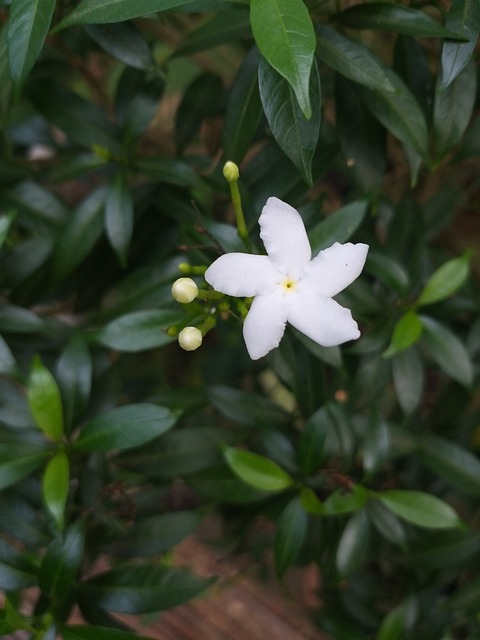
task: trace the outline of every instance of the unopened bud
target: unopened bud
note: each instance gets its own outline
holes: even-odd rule
[[[178,341],[181,348],[187,351],[191,351],[195,350],[201,346],[203,338],[201,331],[197,328],[192,326],[186,326],[180,333],[178,337]]]
[[[183,277],[178,279],[173,283],[171,291],[174,299],[179,302],[184,304],[192,302],[196,298],[198,294],[198,288],[196,283],[190,278],[186,277]]]
[[[223,174],[225,178],[229,183],[238,181],[239,177],[239,168],[235,163],[231,161],[227,161],[224,166],[223,170]]]

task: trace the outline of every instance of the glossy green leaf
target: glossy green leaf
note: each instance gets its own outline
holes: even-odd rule
[[[257,426],[266,425],[271,426],[285,424],[287,420],[287,414],[282,410],[280,406],[269,399],[259,394],[243,391],[222,385],[215,385],[208,388],[210,401],[224,416],[237,423],[252,426]]]
[[[50,438],[57,441],[61,440],[64,430],[63,411],[61,397],[57,383],[54,377],[37,356],[33,360],[31,373],[28,381],[27,392],[28,401],[31,412],[37,427],[46,435]]]
[[[424,367],[420,356],[416,348],[412,347],[399,352],[395,354],[391,361],[393,380],[398,401],[405,414],[410,415],[417,409],[421,401],[423,391],[424,379]]]
[[[315,515],[323,515],[325,511],[323,503],[320,499],[312,489],[305,486],[301,488],[300,499],[303,509],[308,513]]]
[[[263,491],[280,492],[295,484],[293,478],[277,464],[271,460],[255,453],[230,447],[225,447],[224,452],[225,459],[234,473],[245,482],[254,487]]]
[[[42,493],[46,508],[48,512],[52,517],[58,531],[62,531],[64,527],[65,517],[65,509],[69,492],[70,474],[70,467],[67,455],[62,451],[58,451],[48,463],[43,477],[42,486]]]
[[[227,12],[215,15],[205,23],[201,24],[198,28],[188,33],[179,46],[175,50],[175,56],[184,56],[189,55],[224,44],[230,44],[246,37],[250,35],[250,21],[248,11],[243,11],[232,14]]]
[[[351,237],[359,227],[364,219],[367,211],[367,201],[363,200],[358,200],[342,207],[327,217],[311,229],[308,233],[313,252],[315,253],[330,246],[335,242],[343,243],[350,239]]]
[[[471,118],[476,99],[477,73],[476,65],[472,62],[467,64],[451,83],[443,90],[436,89],[433,116],[433,126],[436,160],[440,161],[445,155],[449,151],[461,142]]]
[[[265,59],[261,57],[258,70],[260,95],[266,117],[272,133],[276,141],[285,153],[301,173],[308,185],[312,186],[312,161],[317,144],[320,130],[320,106],[321,102],[320,87],[320,80],[315,62],[310,77],[310,98],[313,105],[313,110],[310,118],[306,119],[298,103],[291,85],[288,81],[275,71]]]
[[[7,343],[1,335],[0,338],[0,373],[7,374],[12,374],[16,369],[16,361],[10,348]]]
[[[133,4],[131,0],[82,0],[78,5],[56,28],[56,30],[63,29],[70,26],[81,24],[99,24],[120,22],[162,11],[176,8],[190,3],[192,0],[137,0]]]
[[[108,24],[94,25],[89,25],[85,27],[88,34],[98,45],[113,57],[127,65],[138,69],[147,70],[152,68],[153,64],[149,46],[141,33],[133,23],[129,22],[123,22],[112,25]]]
[[[3,191],[3,195],[8,206],[17,211],[17,217],[30,228],[40,232],[50,232],[54,229],[59,229],[66,221],[70,214],[68,207],[55,195],[50,191],[33,180],[23,180],[7,191]]]
[[[179,311],[167,309],[150,310],[137,311],[123,315],[113,320],[100,330],[96,337],[99,343],[116,350],[124,352],[137,352],[160,347],[175,340],[166,333],[167,328],[183,320],[185,316]]]
[[[377,494],[378,499],[389,509],[395,514],[404,520],[419,527],[439,529],[445,528],[462,527],[462,522],[450,505],[437,497],[427,493],[419,491],[403,490],[388,490]]]
[[[446,27],[463,34],[467,38],[469,38],[468,42],[445,41],[442,48],[441,63],[441,80],[439,89],[442,90],[449,86],[461,72],[469,62],[473,54],[480,29],[480,4],[475,0],[453,0],[446,18]]]
[[[73,582],[82,562],[85,539],[83,523],[77,522],[67,529],[64,534],[53,539],[49,545],[42,560],[39,576],[39,585],[43,593],[60,601],[69,597]]]
[[[366,510],[369,518],[372,524],[381,536],[386,540],[406,550],[407,546],[407,534],[405,526],[383,503],[377,500],[370,500],[367,505]]]
[[[49,235],[41,235],[31,238],[17,244],[9,250],[4,251],[4,254],[0,258],[0,288],[12,288],[17,287],[37,272],[45,263],[51,254],[54,244],[53,238]]]
[[[408,348],[417,342],[422,332],[422,323],[420,318],[416,312],[411,310],[403,314],[396,324],[393,333],[390,345],[383,355],[388,358]]]
[[[277,573],[281,578],[287,569],[294,563],[305,541],[308,523],[308,516],[303,507],[299,498],[295,496],[288,504],[282,512],[276,523],[276,530],[273,545]]]
[[[398,93],[397,81],[393,81],[391,72],[381,59],[366,47],[356,41],[342,35],[333,29],[322,25],[317,25],[316,30],[318,35],[317,52],[321,59],[343,76],[369,88],[385,92]]]
[[[259,56],[257,48],[252,48],[243,61],[235,79],[234,84],[231,90],[226,110],[222,141],[225,159],[240,163],[248,149],[257,130],[261,119],[262,111],[258,85],[258,72]]]
[[[24,442],[2,442],[0,449],[0,490],[17,483],[23,478],[42,466],[49,457],[49,452],[41,447]]]
[[[436,270],[428,280],[417,301],[418,306],[423,306],[432,304],[449,297],[462,287],[468,277],[469,271],[469,265],[471,257],[471,252],[465,252],[462,256],[448,261]]]
[[[363,456],[363,464],[365,471],[368,476],[375,474],[379,469],[383,468],[390,453],[391,439],[389,426],[378,412],[373,411],[371,416],[366,426],[366,431],[364,439]]]
[[[316,42],[313,25],[306,7],[302,0],[251,0],[250,7],[250,20],[254,37],[261,54],[274,69],[291,85],[301,110],[305,118],[309,120],[312,115],[312,108],[309,93],[311,73]]]
[[[127,183],[125,174],[119,171],[114,181],[110,183],[107,193],[105,208],[105,228],[108,239],[112,247],[117,255],[121,265],[125,268],[127,264],[128,255],[133,229],[134,214],[132,193]]]
[[[148,403],[133,404],[115,408],[108,412],[95,418],[83,427],[79,438],[74,445],[76,449],[84,451],[108,451],[114,449],[127,449],[139,446],[163,434],[175,424],[177,417],[167,408]]]
[[[92,385],[93,365],[90,353],[83,338],[78,334],[63,350],[57,362],[56,373],[59,384],[63,402],[66,427],[70,430],[82,414],[88,403]]]
[[[48,32],[56,4],[55,0],[12,0],[7,28],[8,51],[11,76],[14,82],[18,85],[23,83],[33,66],[41,50]]]
[[[348,171],[363,193],[376,192],[382,185],[386,167],[386,139],[385,130],[365,106],[354,84],[344,76],[336,73],[335,82],[336,122],[339,141],[342,154]]]
[[[339,515],[352,512],[357,511],[363,508],[367,502],[369,495],[367,490],[360,485],[357,484],[353,486],[351,491],[347,492],[340,490],[333,491],[324,503],[324,513],[330,515]]]
[[[53,269],[56,279],[66,278],[82,261],[90,252],[102,233],[104,226],[104,210],[107,193],[106,188],[102,187],[91,192],[76,209],[64,226],[59,236],[53,255]]]
[[[119,567],[97,576],[88,581],[81,589],[82,598],[94,599],[98,607],[116,612],[136,614],[163,610],[172,608],[193,598],[206,589],[215,579],[207,579],[199,578],[184,570],[152,565],[131,567]]]
[[[370,526],[366,512],[362,510],[351,516],[344,529],[339,541],[336,553],[336,567],[341,577],[346,577],[353,573],[363,565],[369,553]]]
[[[471,361],[464,345],[455,334],[454,334],[442,324],[430,317],[421,316],[421,320],[423,328],[422,336],[422,340],[426,346],[431,356],[437,364],[446,374],[459,383],[467,387],[471,386],[473,378],[473,371]]]
[[[417,455],[422,462],[441,478],[463,491],[476,496],[480,495],[480,461],[473,453],[453,441],[436,436],[426,436],[420,439]]]
[[[463,40],[464,36],[444,27],[423,12],[400,5],[391,5],[387,3],[373,2],[365,4],[357,5],[347,9],[336,16],[344,25],[350,28],[386,31],[420,37],[433,37]]]
[[[302,470],[307,475],[312,474],[321,467],[325,458],[325,454],[323,447],[330,423],[328,414],[325,408],[321,407],[307,420],[302,429],[298,447],[298,460]]]
[[[365,270],[375,276],[381,282],[390,288],[395,290],[398,294],[403,295],[408,291],[409,285],[409,280],[407,272],[399,262],[382,253],[369,250],[365,266]]]

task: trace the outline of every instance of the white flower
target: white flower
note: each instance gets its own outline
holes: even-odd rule
[[[192,326],[187,326],[179,333],[178,338],[178,342],[181,348],[187,351],[192,351],[197,349],[201,346],[203,338],[201,331],[197,328]]]
[[[260,235],[268,255],[264,256],[239,253],[232,253],[221,256],[206,270],[205,279],[216,290],[230,296],[255,297],[244,323],[243,332],[248,353],[252,359],[258,359],[280,344],[287,322],[322,346],[334,346],[359,337],[360,333],[350,311],[331,299],[355,280],[362,271],[368,251],[368,244],[334,244],[312,259],[311,249],[302,218],[297,211],[277,198],[272,197],[267,200],[259,219]]]

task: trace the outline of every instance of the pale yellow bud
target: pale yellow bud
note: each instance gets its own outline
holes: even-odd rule
[[[190,278],[186,277],[183,277],[178,279],[173,283],[171,291],[174,299],[179,302],[184,304],[192,302],[196,298],[198,294],[198,288],[196,283]]]
[[[180,333],[178,337],[178,342],[181,348],[187,351],[191,351],[195,350],[201,346],[203,338],[201,331],[198,328],[190,326],[186,326]]]
[[[227,161],[224,166],[223,170],[223,174],[228,183],[238,181],[239,177],[239,168],[235,163],[231,161]]]

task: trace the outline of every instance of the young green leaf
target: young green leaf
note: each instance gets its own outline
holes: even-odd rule
[[[289,566],[291,566],[297,557],[304,543],[307,531],[308,521],[308,516],[303,507],[299,498],[295,496],[288,504],[282,512],[276,523],[276,528],[273,546],[278,577],[282,577]]]
[[[265,59],[261,57],[258,71],[260,95],[266,117],[275,140],[301,173],[308,185],[312,186],[312,161],[317,144],[320,130],[320,81],[316,64],[313,65],[310,81],[310,97],[314,106],[311,117],[307,120],[300,109],[291,86],[281,75],[277,73]]]
[[[49,513],[52,517],[58,531],[62,531],[64,527],[65,515],[65,508],[69,492],[70,472],[70,467],[67,455],[62,451],[58,451],[50,461],[47,466],[43,477],[42,488],[42,492],[46,508]]]
[[[11,0],[10,11],[7,27],[8,55],[12,80],[17,86],[22,84],[32,68],[41,50],[48,32],[56,4],[56,0]]]
[[[417,301],[417,306],[423,306],[435,303],[447,298],[453,294],[462,287],[468,277],[469,271],[469,265],[471,257],[471,252],[467,251],[462,256],[448,261],[436,270],[428,280]]]
[[[62,439],[64,431],[63,411],[61,397],[59,389],[56,380],[47,368],[42,363],[38,355],[33,359],[32,368],[27,387],[27,396],[30,409],[35,422],[39,429],[46,435],[53,440],[58,441]]]
[[[292,88],[304,117],[309,120],[312,115],[312,108],[309,94],[310,82],[310,76],[316,44],[315,34],[312,22],[303,0],[251,0],[250,7],[250,19],[254,38],[261,53],[271,66],[288,81]]]
[[[419,491],[401,490],[390,490],[377,493],[377,498],[389,509],[398,516],[404,520],[420,527],[437,529],[446,528],[459,527],[463,526],[461,521],[450,505],[437,497],[427,493]]]
[[[134,404],[116,408],[95,418],[83,427],[79,438],[74,445],[76,449],[84,451],[105,451],[117,449],[127,449],[139,446],[161,435],[167,431],[175,424],[177,417],[168,408],[147,403]]]
[[[383,355],[383,356],[388,358],[409,347],[415,343],[419,338],[422,332],[422,323],[417,313],[413,310],[409,310],[399,319],[395,325],[390,345]]]
[[[277,464],[271,460],[261,455],[231,447],[225,447],[224,454],[226,461],[234,473],[245,482],[258,489],[265,491],[277,492],[282,491],[292,486],[294,482],[293,478]]]

